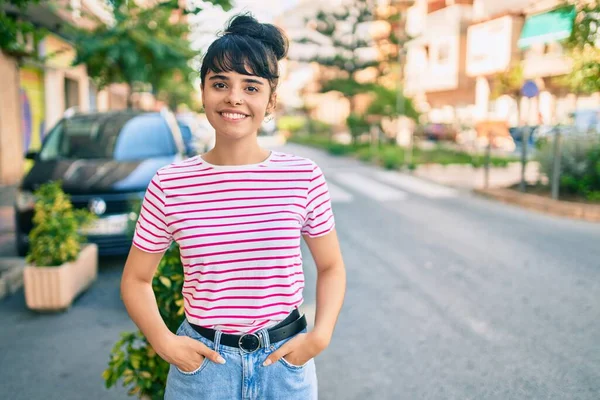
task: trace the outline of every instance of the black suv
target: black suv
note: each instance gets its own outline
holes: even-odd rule
[[[88,208],[99,217],[92,227],[86,229],[89,241],[97,244],[101,255],[127,254],[132,240],[127,234],[128,221],[136,216],[131,214],[133,202],[141,200],[151,179],[159,168],[188,156],[178,122],[173,114],[167,111],[158,112],[120,111],[116,112],[76,114],[61,120],[54,126],[45,138],[40,151],[28,153],[25,157],[34,161],[34,165],[21,181],[15,204],[16,234],[17,250],[20,256],[24,256],[28,249],[28,234],[32,228],[33,207],[35,199],[33,193],[41,184],[53,180],[61,180],[65,192],[69,194],[75,208]]]

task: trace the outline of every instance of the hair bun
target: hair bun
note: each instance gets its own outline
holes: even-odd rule
[[[245,15],[237,15],[230,21],[225,31],[225,35],[232,35],[247,36],[256,39],[272,49],[278,60],[283,59],[287,53],[289,44],[285,34],[277,27],[271,24],[263,23],[258,22],[255,18],[247,14]]]

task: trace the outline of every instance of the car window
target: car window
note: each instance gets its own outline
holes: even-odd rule
[[[171,133],[162,117],[156,114],[123,113],[125,114],[104,114],[82,115],[60,121],[50,132],[44,142],[40,155],[40,160],[69,159],[103,159],[136,160],[154,157],[170,156],[176,153],[176,147]]]
[[[167,125],[161,116],[157,114],[138,117],[128,122],[122,129],[117,140],[114,152],[114,158],[118,160],[136,160],[155,157],[174,155],[177,151],[173,137]]]

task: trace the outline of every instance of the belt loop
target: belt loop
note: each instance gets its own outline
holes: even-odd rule
[[[261,335],[263,343],[263,347],[266,349],[267,349],[271,346],[268,329],[264,328],[259,331],[258,334]]]
[[[215,330],[214,343],[214,352],[215,350],[218,354],[219,353],[220,345],[220,341],[222,333],[220,330]]]

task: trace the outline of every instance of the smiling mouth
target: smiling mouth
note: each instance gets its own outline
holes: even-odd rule
[[[231,121],[239,121],[243,120],[249,116],[244,114],[239,113],[223,112],[218,113],[225,119]]]

